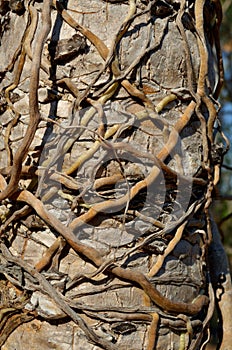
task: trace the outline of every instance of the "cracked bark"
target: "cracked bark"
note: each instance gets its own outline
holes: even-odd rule
[[[116,349],[201,349],[210,336],[209,324],[216,303],[221,314],[223,334],[221,349],[232,349],[229,340],[231,322],[225,314],[231,303],[231,282],[223,248],[217,230],[209,213],[213,187],[219,181],[220,153],[225,153],[227,143],[216,126],[218,108],[217,99],[221,84],[221,61],[218,34],[221,19],[219,1],[97,1],[93,0],[60,2],[53,0],[50,14],[48,10],[50,1],[20,1],[19,7],[12,1],[1,2],[1,90],[0,189],[1,239],[0,272],[2,289],[0,309],[1,349],[25,349],[29,341],[31,349]],[[48,22],[41,12],[51,19],[51,31],[47,33],[42,21]],[[222,144],[215,144],[215,132],[222,137]],[[35,125],[33,109],[37,116]]]

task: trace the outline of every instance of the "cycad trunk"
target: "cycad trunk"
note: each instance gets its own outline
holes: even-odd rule
[[[2,350],[25,349],[131,349],[135,350],[170,349],[202,349],[211,335],[208,328],[217,298],[222,311],[224,333],[222,349],[232,349],[228,339],[232,327],[224,309],[231,313],[230,280],[224,252],[216,229],[212,227],[209,211],[213,189],[219,179],[220,166],[226,142],[217,120],[218,104],[216,100],[221,84],[222,73],[218,33],[221,17],[219,1],[149,1],[145,0],[115,1],[45,1],[1,1],[1,124],[2,132],[0,160],[1,212],[1,281],[0,342]],[[215,132],[221,144],[216,144]]]

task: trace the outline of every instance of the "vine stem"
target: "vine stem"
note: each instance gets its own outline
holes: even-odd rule
[[[52,0],[44,0],[43,4],[42,15],[42,28],[37,40],[34,51],[33,55],[31,72],[29,90],[29,112],[30,118],[28,126],[24,137],[22,142],[17,151],[13,159],[13,165],[11,171],[11,175],[9,183],[5,190],[0,193],[0,200],[2,200],[13,195],[17,188],[20,177],[22,166],[24,160],[27,155],[29,148],[34,138],[40,119],[40,115],[38,103],[38,89],[40,74],[40,69],[42,54],[43,47],[51,28],[51,10]]]

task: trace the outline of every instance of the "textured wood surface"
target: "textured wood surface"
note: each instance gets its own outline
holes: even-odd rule
[[[12,221],[8,219],[26,204],[13,199],[3,202],[0,208],[2,230],[11,252],[32,267],[44,266],[40,272],[52,285],[54,289],[65,296],[64,300],[100,339],[107,343],[109,349],[158,350],[200,349],[201,337],[206,335],[210,306],[202,304],[202,310],[193,315],[186,310],[186,315],[168,312],[165,302],[161,307],[151,301],[139,283],[114,275],[114,267],[144,274],[155,289],[165,298],[173,302],[192,304],[199,295],[210,296],[206,265],[207,236],[206,217],[202,207],[189,210],[207,194],[207,174],[202,169],[202,124],[196,113],[192,113],[189,123],[176,136],[175,144],[171,147],[170,136],[191,101],[195,101],[191,89],[195,92],[201,65],[198,37],[193,27],[194,5],[191,1],[185,3],[184,37],[178,24],[181,2],[157,2],[147,11],[150,1],[136,1],[136,16],[132,16],[116,47],[115,43],[120,36],[119,30],[129,11],[129,2],[92,0],[80,1],[69,0],[66,10],[78,24],[95,34],[99,41],[94,44],[82,32],[71,27],[53,6],[51,11],[52,27],[43,48],[38,93],[41,120],[23,165],[19,189],[25,189],[35,194],[49,214],[73,230],[75,236],[82,244],[95,249],[105,262],[100,268],[84,255],[78,254],[61,240],[56,246],[58,234],[56,227],[51,227],[45,217],[39,217],[36,206]],[[1,302],[2,308],[15,307],[17,298],[25,298],[22,311],[34,317],[16,328],[2,345],[2,350],[38,349],[77,350],[105,348],[89,341],[85,333],[41,286],[39,282],[25,275],[22,268],[10,265],[2,257],[0,272],[12,290]],[[0,169],[6,180],[11,164],[9,151],[14,155],[22,140],[29,122],[29,94],[31,71],[31,59],[27,53],[20,79],[8,97],[4,93],[15,80],[19,60],[15,61],[14,70],[6,70],[19,44],[24,41],[30,6],[27,2],[24,14],[7,11],[2,18],[1,45],[1,110]],[[216,60],[210,39],[207,35],[208,65],[207,95],[215,90],[217,83]],[[31,4],[38,14],[38,23],[32,45],[34,51],[42,27],[41,16],[42,1]],[[149,185],[132,198],[128,195],[128,190],[146,181]],[[53,244],[52,260],[44,264],[43,256]],[[157,334],[151,334],[155,314],[159,314]],[[163,262],[154,276],[148,274],[159,259]],[[187,220],[187,224],[180,238],[176,238],[177,228]],[[117,203],[101,208],[101,212],[94,212],[97,203]],[[99,52],[102,41],[109,55],[107,60]],[[157,156],[167,147],[169,156],[158,160]],[[209,115],[203,103],[199,108],[204,119]],[[187,61],[191,59],[192,73],[190,82]],[[135,90],[147,97],[144,101],[136,95]],[[108,89],[110,84],[115,90],[111,97]],[[170,253],[162,260],[165,250],[170,248]],[[114,129],[110,138],[106,138],[107,131]],[[120,79],[114,76],[118,69],[122,75]],[[26,280],[22,289],[16,282]],[[75,162],[79,162],[75,170],[70,170]],[[113,185],[108,181],[118,175]],[[104,187],[99,183],[102,178],[106,181]],[[91,219],[85,219],[93,208]],[[57,123],[47,122],[50,117]],[[76,105],[82,99],[81,108]],[[28,166],[34,175],[28,173]],[[12,148],[7,150],[6,143]],[[61,173],[61,180],[56,180]]]

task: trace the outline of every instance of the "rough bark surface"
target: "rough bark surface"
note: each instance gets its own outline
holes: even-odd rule
[[[26,349],[30,343],[30,349],[131,349],[135,350],[170,349],[174,350],[199,349],[209,340],[209,322],[212,317],[218,290],[226,280],[225,297],[229,306],[231,299],[227,265],[210,272],[208,249],[212,239],[212,220],[209,213],[213,187],[219,181],[218,172],[226,144],[216,120],[219,107],[216,100],[221,83],[221,68],[218,32],[220,21],[220,2],[200,1],[100,1],[94,0],[59,2],[45,1],[1,1],[1,121],[0,158],[1,240],[0,273],[1,278],[0,343],[3,350]],[[212,262],[222,248],[218,234],[214,233],[218,244],[211,246],[210,255]],[[226,317],[224,321],[228,332],[231,326]],[[225,339],[223,350],[231,348]],[[221,144],[215,143],[216,130]]]

